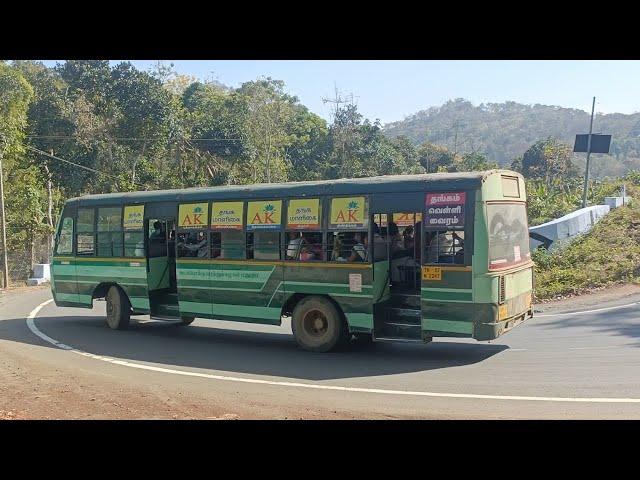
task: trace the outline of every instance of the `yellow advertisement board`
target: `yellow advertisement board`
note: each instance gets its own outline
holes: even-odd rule
[[[368,214],[366,200],[365,196],[359,197],[350,197],[334,198],[331,200],[330,229],[364,229],[368,227]]]
[[[211,228],[217,230],[242,230],[243,224],[244,202],[212,202],[211,224]]]
[[[318,230],[321,228],[320,219],[320,201],[317,199],[294,199],[290,200],[288,205],[287,228],[294,229]]]
[[[247,230],[272,230],[281,228],[282,214],[282,200],[269,200],[267,201],[262,201],[248,202],[247,207]]]
[[[143,230],[144,209],[144,205],[132,205],[124,207],[123,223],[124,230]]]
[[[181,204],[179,207],[179,215],[178,224],[179,228],[206,228],[208,220],[208,202],[201,203]]]
[[[374,214],[374,222],[380,227],[386,227],[387,225],[387,214]]]
[[[422,212],[417,213],[393,213],[393,220],[399,228],[400,227],[412,226],[414,223],[414,214],[415,216],[415,222],[422,221]]]

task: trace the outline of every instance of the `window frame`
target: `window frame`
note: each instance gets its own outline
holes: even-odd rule
[[[178,200],[176,203],[176,211],[175,242],[174,248],[176,261],[181,260],[193,260],[206,261],[211,259],[211,217],[212,211],[211,206],[212,200],[189,200],[182,202]],[[195,257],[179,256],[178,240],[179,234],[192,233],[204,232],[207,242],[206,249],[207,253],[205,257],[199,257],[196,255]],[[179,225],[180,219],[180,205],[189,205],[191,204],[207,204],[207,213],[204,226],[201,228],[185,228]],[[167,235],[169,235],[169,231],[167,228]]]
[[[323,261],[330,264],[338,264],[342,265],[347,264],[374,265],[373,250],[373,220],[374,214],[370,213],[371,207],[371,199],[374,194],[364,193],[357,193],[355,194],[323,195],[324,202],[323,207],[323,211],[328,212],[324,215],[323,230],[324,235],[323,242],[326,260]],[[365,198],[367,209],[365,217],[368,219],[366,228],[334,229],[330,229],[331,209],[331,202],[333,198],[350,198],[360,196]],[[368,257],[367,261],[357,262],[352,262],[331,260],[328,251],[329,246],[328,242],[330,234],[335,232],[346,233],[360,233],[365,232],[368,237],[368,243],[369,243],[367,255]]]
[[[55,240],[54,251],[53,256],[75,256],[75,230],[77,221],[76,216],[76,212],[71,212],[65,216],[64,211],[60,219],[60,223],[58,231]],[[60,238],[62,235],[64,221],[66,218],[70,218],[72,222],[71,237],[71,251],[63,253],[58,251],[60,243]]]
[[[95,208],[96,212],[96,228],[95,232],[96,236],[95,245],[95,249],[96,257],[113,258],[124,258],[124,231],[123,226],[124,206],[121,204],[114,206],[99,206]],[[111,255],[107,256],[99,255],[99,245],[98,238],[101,233],[107,233],[111,234],[115,233],[119,233],[121,243],[122,255],[113,255],[113,242],[110,242]],[[120,213],[119,230],[113,230],[99,231],[100,222],[99,222],[101,209],[119,209]]]
[[[146,203],[131,203],[133,204],[124,203],[121,205],[122,209],[122,218],[121,222],[122,226],[122,230],[123,258],[130,259],[140,259],[142,258],[147,259],[148,247],[145,237],[145,227]],[[143,218],[142,227],[139,229],[129,228],[131,229],[125,229],[124,224],[126,207],[133,207],[136,206],[143,206]],[[128,233],[138,233],[142,234],[142,244],[143,256],[127,256],[127,247],[125,241],[125,235]],[[129,247],[135,252],[137,246]]]
[[[237,200],[231,199],[213,199],[208,201],[209,205],[209,218],[207,228],[207,233],[209,240],[208,246],[209,254],[209,259],[213,261],[247,261],[247,237],[246,224],[248,200],[244,199],[235,199]],[[212,227],[213,211],[213,203],[242,203],[241,229],[229,228]],[[239,248],[243,253],[242,258],[235,259],[229,258],[213,258],[211,255],[213,245],[212,240],[213,234],[220,233],[220,248],[222,251],[222,234],[226,232],[240,232],[243,241],[238,245],[243,245]]]
[[[428,217],[426,203],[426,194],[452,193],[450,192],[455,189],[450,188],[445,190],[440,189],[436,190],[425,190],[422,205],[422,228],[420,234],[421,261],[421,265],[437,267],[471,267],[474,253],[475,243],[474,239],[475,231],[474,225],[475,213],[475,196],[479,189],[463,189],[457,190],[465,193],[465,201],[464,206],[465,210],[463,227],[426,227],[426,220]],[[432,263],[428,261],[427,245],[425,245],[426,231],[442,232],[453,231],[464,231],[464,254],[463,263]]]
[[[270,262],[283,262],[285,255],[283,248],[285,232],[288,210],[288,199],[291,197],[279,196],[270,196],[268,197],[247,199],[243,200],[244,204],[243,219],[244,217],[243,225],[245,250],[244,261]],[[281,220],[278,228],[268,229],[248,229],[248,204],[251,202],[266,202],[268,201],[281,201],[282,205]],[[260,233],[261,232],[270,232],[279,234],[279,243],[278,247],[279,259],[255,259],[255,249],[253,252],[253,258],[248,258],[249,245],[248,238],[250,234]],[[255,242],[250,245],[255,245]]]
[[[305,196],[284,197],[284,201],[286,217],[285,218],[285,224],[281,241],[282,245],[281,260],[287,262],[318,263],[328,261],[327,246],[327,232],[325,226],[325,220],[324,195],[314,195],[309,197]],[[309,233],[320,234],[320,244],[322,255],[321,259],[307,260],[302,260],[299,258],[287,258],[287,254],[289,242],[288,237],[288,233]],[[290,202],[293,200],[314,200],[318,200],[319,227],[317,229],[301,228],[290,228],[288,222]]]
[[[94,206],[88,207],[78,206],[76,211],[75,242],[75,256],[86,257],[97,257],[97,217],[96,212],[97,208]],[[92,210],[93,212],[92,232],[83,232],[79,232],[78,225],[79,227],[79,216],[81,210]],[[93,238],[93,250],[91,254],[79,254],[78,249],[78,237],[81,235],[89,235],[91,233]]]

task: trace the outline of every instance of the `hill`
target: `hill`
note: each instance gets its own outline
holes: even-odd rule
[[[588,133],[590,113],[577,109],[543,105],[527,105],[514,102],[480,104],[476,106],[463,98],[450,101],[439,107],[433,107],[418,112],[401,121],[385,125],[384,133],[391,137],[404,135],[417,144],[429,141],[463,153],[477,151],[502,165],[509,165],[513,159],[521,155],[537,140],[552,136],[572,145],[576,133]],[[594,120],[594,131],[613,135],[610,156],[595,156],[593,173],[597,176],[610,176],[623,175],[627,170],[640,168],[640,113],[627,114],[597,114]],[[576,156],[577,164],[583,163],[584,153]]]

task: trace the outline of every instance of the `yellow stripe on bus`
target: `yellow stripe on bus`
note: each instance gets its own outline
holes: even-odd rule
[[[271,266],[294,267],[332,268],[345,268],[366,269],[371,268],[372,264],[352,263],[321,263],[289,262],[281,261],[275,262],[263,261],[223,260],[209,260],[179,259],[176,264],[186,263],[187,264],[217,264],[240,265],[256,265]]]

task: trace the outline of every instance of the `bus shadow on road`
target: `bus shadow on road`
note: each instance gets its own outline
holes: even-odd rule
[[[107,327],[103,318],[86,316],[46,317],[37,318],[36,324],[44,333],[59,342],[90,353],[134,362],[148,362],[175,369],[186,368],[204,369],[227,374],[253,374],[309,380],[323,380],[392,375],[458,367],[480,363],[507,349],[507,345],[448,341],[435,341],[429,344],[381,343],[360,346],[355,344],[344,350],[330,353],[313,353],[300,350],[292,336],[283,331],[272,332],[222,329],[207,325],[206,320],[198,321],[187,327],[165,322],[132,322],[127,331],[113,331]],[[29,331],[23,318],[0,321],[0,339],[56,348]]]

